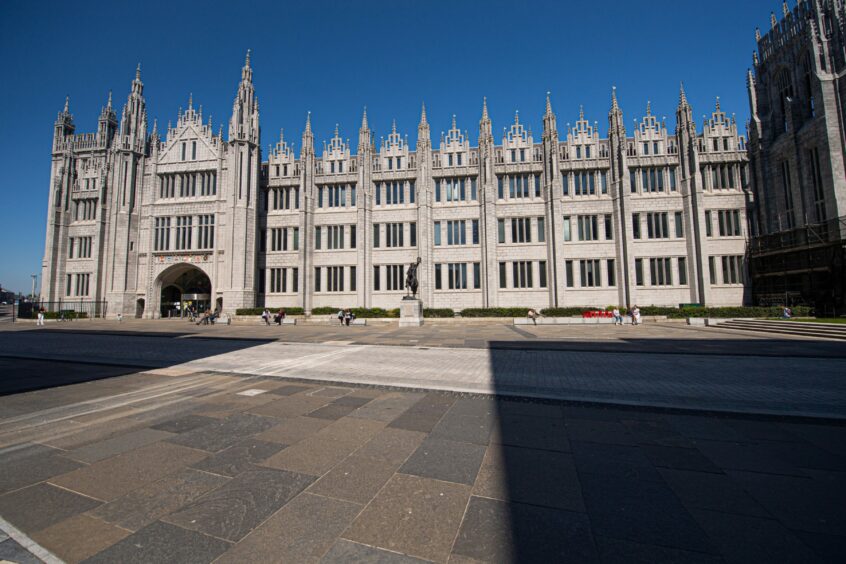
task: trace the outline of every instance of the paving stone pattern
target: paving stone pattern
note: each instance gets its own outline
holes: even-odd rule
[[[26,405],[19,396],[0,397],[0,498],[0,516],[66,562],[325,562],[421,563],[426,562],[702,562],[841,562],[846,542],[846,427],[833,421],[689,414],[641,408],[605,407],[344,385],[332,386],[274,377],[204,375],[130,375],[37,392],[51,407],[6,415],[5,404]],[[36,562],[12,539],[0,536],[0,557]],[[268,390],[254,398],[236,395],[247,388]]]

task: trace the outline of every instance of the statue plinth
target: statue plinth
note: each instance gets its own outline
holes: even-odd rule
[[[400,314],[399,327],[418,327],[423,325],[423,304],[421,300],[409,296],[407,296],[401,300],[400,309]]]

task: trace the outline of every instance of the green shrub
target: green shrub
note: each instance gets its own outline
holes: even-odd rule
[[[424,318],[453,318],[455,314],[453,309],[448,308],[424,308],[423,312]]]
[[[584,311],[595,311],[600,310],[600,308],[580,307],[566,307],[564,308],[546,308],[541,310],[541,314],[546,317],[580,317]]]
[[[318,307],[311,310],[311,315],[317,315],[336,314],[340,308],[336,307],[326,306]]]
[[[235,313],[237,315],[242,315],[246,316],[253,315],[257,316],[262,314],[265,308],[238,308]],[[287,315],[303,315],[303,308],[299,307],[284,307]],[[268,307],[267,309],[273,314],[277,313],[280,308],[274,307]]]
[[[64,310],[63,312],[66,320],[79,319],[88,319],[88,312],[77,312],[73,310]],[[48,312],[44,312],[44,319],[60,319],[60,312],[46,311]],[[37,311],[33,311],[32,318],[37,318]]]
[[[475,318],[494,317],[526,317],[530,308],[518,308],[473,308],[463,309],[460,313],[461,317]]]

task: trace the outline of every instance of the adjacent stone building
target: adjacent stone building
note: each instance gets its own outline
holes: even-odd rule
[[[364,111],[355,152],[338,130],[317,152],[309,116],[297,151],[282,135],[264,156],[260,148],[259,108],[247,54],[225,140],[190,102],[161,136],[154,121],[150,134],[139,68],[119,121],[109,98],[94,133],[77,134],[67,103],[55,122],[42,299],[51,302],[105,301],[110,315],[154,317],[173,314],[186,303],[231,311],[244,307],[399,307],[407,265],[420,257],[420,293],[426,307],[531,307],[681,304],[739,305],[749,300],[745,262],[752,202],[745,140],[719,103],[698,130],[682,87],[673,134],[648,106],[629,132],[614,90],[611,95],[607,138],[580,111],[575,124],[560,132],[548,93],[538,139],[518,113],[496,140],[484,99],[475,145],[453,115],[452,127],[433,142],[424,105],[414,146],[395,127],[377,143]]]
[[[791,10],[784,3],[781,21],[771,14],[771,29],[765,36],[756,30],[758,49],[753,55],[753,68],[748,75],[751,120],[748,128],[750,164],[756,202],[758,230],[750,245],[750,266],[756,303],[804,303],[816,306],[818,314],[842,313],[846,307],[846,168],[843,163],[846,146],[844,120],[846,84],[842,76],[846,70],[846,8],[841,0],[802,0]]]

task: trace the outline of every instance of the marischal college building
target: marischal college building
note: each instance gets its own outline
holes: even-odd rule
[[[426,307],[544,307],[679,304],[738,305],[752,302],[748,252],[761,220],[773,228],[776,210],[789,211],[798,222],[799,196],[785,203],[768,196],[770,182],[777,194],[781,168],[763,156],[771,144],[761,112],[778,112],[778,92],[768,85],[769,102],[762,103],[761,86],[751,88],[757,170],[751,172],[746,141],[719,103],[698,128],[682,87],[673,132],[648,107],[630,130],[612,90],[606,137],[580,112],[574,126],[561,131],[547,94],[539,139],[517,113],[497,140],[484,100],[474,144],[453,117],[452,127],[433,144],[424,106],[413,147],[396,127],[377,145],[364,111],[355,151],[337,131],[317,151],[309,117],[297,150],[282,137],[264,154],[261,149],[259,110],[248,52],[225,137],[190,103],[166,131],[149,127],[139,67],[118,121],[110,96],[93,133],[77,133],[67,104],[55,123],[42,290],[43,301],[105,301],[109,315],[160,317],[186,301],[231,312],[244,307],[399,307],[408,265],[420,258],[420,295]],[[811,157],[820,174],[804,171],[811,190],[830,192],[832,212],[843,199],[843,129]],[[839,72],[815,53],[809,60],[790,59],[782,66],[797,89],[802,88],[803,60],[818,74]],[[838,113],[842,102],[832,94],[815,98],[813,111],[819,116]],[[790,18],[812,19],[818,13],[803,1]],[[762,178],[760,199],[769,207],[756,209],[754,178]],[[760,40],[770,59],[777,48],[768,35]],[[791,185],[798,195],[804,181],[797,176]],[[843,10],[840,2],[828,2],[836,8],[841,27]],[[797,122],[785,116],[788,129]]]

